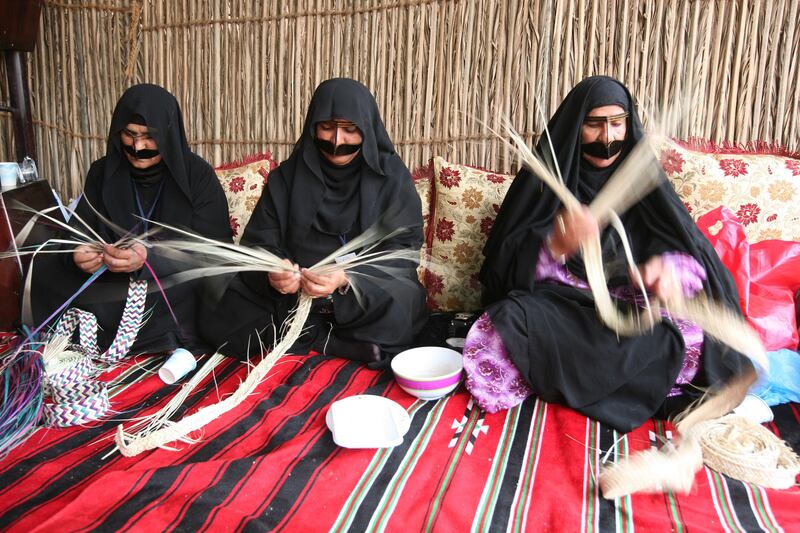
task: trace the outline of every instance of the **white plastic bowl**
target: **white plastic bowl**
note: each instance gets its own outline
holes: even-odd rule
[[[397,355],[391,362],[391,366],[398,384],[401,388],[411,395],[424,400],[435,400],[454,390],[461,380],[462,366],[462,355],[454,350],[442,347],[420,347],[404,351]]]

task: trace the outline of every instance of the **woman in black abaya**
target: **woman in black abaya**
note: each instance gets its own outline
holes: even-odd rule
[[[644,133],[629,90],[612,78],[600,76],[584,79],[566,97],[548,124],[557,165],[568,188],[585,207],[581,212],[567,213],[550,189],[523,169],[511,185],[484,250],[485,260],[480,274],[487,311],[470,330],[464,351],[468,388],[481,406],[491,411],[512,407],[532,393],[547,401],[565,404],[620,431],[629,431],[655,415],[673,412],[698,396],[699,388],[721,383],[749,363],[743,356],[706,337],[693,323],[666,318],[649,332],[634,337],[619,337],[599,321],[578,250],[581,239],[600,230],[586,207]],[[703,289],[712,299],[738,311],[738,296],[731,277],[704,236],[698,230],[664,175],[659,186],[621,216],[648,290],[663,298],[678,291],[689,297]],[[619,236],[608,227],[601,234],[603,257],[612,296],[625,311],[636,301]],[[537,148],[541,156],[552,163],[551,148],[544,137]]]
[[[315,91],[305,121],[303,131],[291,156],[270,174],[267,186],[244,232],[241,243],[269,250],[300,270],[296,273],[245,273],[234,278],[213,313],[207,315],[202,331],[226,354],[240,358],[260,351],[259,339],[269,346],[274,340],[272,327],[283,323],[301,291],[315,298],[307,330],[290,351],[303,354],[311,350],[377,364],[409,346],[426,318],[424,291],[418,281],[414,265],[406,260],[395,263],[392,277],[374,268],[362,267],[356,269],[367,275],[351,279],[342,270],[328,276],[319,276],[305,270],[366,230],[380,219],[389,231],[402,227],[408,230],[384,242],[380,249],[419,249],[422,242],[421,206],[408,170],[397,155],[382,122],[375,99],[364,85],[349,79],[333,79],[322,83]],[[357,283],[362,298],[359,302],[349,284]]]
[[[188,146],[180,108],[174,96],[160,86],[146,84],[130,87],[121,97],[112,115],[105,155],[91,165],[84,186],[84,191],[75,213],[109,243],[114,243],[123,236],[103,222],[95,211],[132,235],[142,234],[146,228],[145,218],[179,227],[219,240],[231,240],[226,198],[216,175],[208,163],[192,152]],[[180,270],[183,266],[139,244],[125,249],[109,245],[101,251],[87,245],[79,246],[71,256],[39,257],[34,261],[31,305],[35,325],[44,320],[82,285],[96,271],[105,265],[108,269],[71,305],[95,313],[100,327],[98,343],[104,350],[114,337],[123,313],[130,279],[148,280],[149,286],[145,306],[152,314],[139,331],[130,352],[162,352],[182,346],[196,353],[206,349],[196,334],[197,285],[193,283],[178,285],[165,291],[175,314],[177,325],[145,262],[160,280]],[[163,231],[152,238],[167,238],[170,232]],[[74,218],[70,224],[86,232]]]

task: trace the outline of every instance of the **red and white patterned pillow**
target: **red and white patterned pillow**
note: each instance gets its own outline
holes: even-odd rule
[[[266,152],[248,158],[242,161],[223,164],[214,168],[228,201],[230,223],[234,238],[234,242],[238,243],[245,227],[251,216],[254,208],[260,198],[268,177],[269,172],[277,166],[270,152]]]
[[[675,142],[661,148],[661,163],[669,179],[695,220],[722,205],[731,210],[743,224],[748,240],[753,243],[769,239],[800,241],[800,163],[800,159],[770,154],[721,149],[710,145],[708,151],[691,150]]]
[[[480,306],[480,284],[477,276],[483,260],[482,250],[504,197],[514,177],[468,166],[451,163],[437,156],[434,160],[434,195],[430,220],[425,238],[432,261],[425,264],[424,283],[427,290],[429,307],[435,310],[450,311],[477,310]]]

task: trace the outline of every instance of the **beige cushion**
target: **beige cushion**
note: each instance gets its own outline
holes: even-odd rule
[[[431,220],[426,234],[432,261],[425,265],[424,281],[429,297],[429,305],[432,309],[447,311],[475,310],[480,308],[480,284],[477,276],[483,260],[482,249],[507,190],[514,177],[510,175],[500,174],[472,167],[450,163],[437,156],[434,160],[434,196]]]
[[[215,170],[227,198],[230,218],[229,219],[235,242],[238,243],[245,228],[260,197],[267,180],[268,173],[277,166],[270,153],[266,152],[249,158],[245,161],[229,163],[219,166]]]
[[[661,162],[668,177],[695,220],[704,214],[723,204],[738,216],[751,243],[769,239],[800,241],[800,159],[767,154],[719,152],[711,153],[687,149],[676,144],[662,147]]]

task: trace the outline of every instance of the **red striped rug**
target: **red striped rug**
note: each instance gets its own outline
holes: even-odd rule
[[[620,435],[566,408],[531,399],[509,412],[487,415],[476,409],[463,389],[437,402],[417,401],[395,386],[390,373],[369,370],[355,363],[321,356],[290,356],[283,359],[247,403],[207,427],[196,445],[176,444],[177,451],[156,450],[131,459],[116,454],[102,459],[114,447],[111,438],[117,423],[155,411],[167,401],[178,386],[164,386],[152,372],[161,361],[144,358],[113,373],[122,382],[114,391],[115,418],[83,428],[39,431],[0,463],[0,531],[164,530],[405,531],[527,530],[582,531],[709,531],[800,531],[800,488],[778,492],[731,480],[707,468],[698,474],[693,493],[637,496],[608,501],[600,497],[596,480],[601,463],[670,439],[671,426],[654,420],[628,435]],[[336,399],[363,393],[384,395],[400,403],[411,415],[411,427],[402,445],[392,449],[349,450],[336,447],[323,421],[328,407]],[[243,364],[231,360],[220,366],[212,378],[188,398],[186,410],[191,411],[234,390],[245,373]],[[800,450],[800,405],[776,407],[776,422],[769,428]]]

